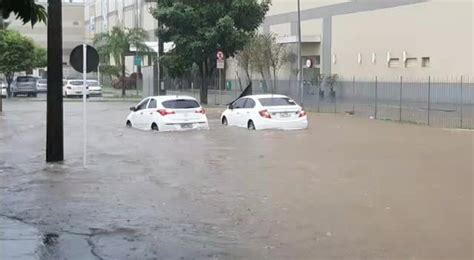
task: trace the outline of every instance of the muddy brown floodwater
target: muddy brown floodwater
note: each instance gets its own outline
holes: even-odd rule
[[[221,126],[218,119],[221,108],[208,109],[211,131],[160,133],[126,129],[124,125],[130,102],[95,102],[88,105],[88,168],[82,168],[82,146],[81,103],[65,102],[65,163],[49,165],[44,163],[45,143],[45,102],[7,101],[4,105],[6,112],[0,118],[0,213],[3,218],[21,222],[38,230],[43,236],[42,246],[37,251],[38,259],[275,259],[472,259],[473,155],[473,131],[447,130],[326,114],[310,114],[310,128],[305,131],[252,131]]]

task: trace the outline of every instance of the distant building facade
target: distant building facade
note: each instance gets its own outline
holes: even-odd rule
[[[83,44],[84,40],[84,2],[77,0],[63,0],[62,14],[63,22],[63,53],[64,77],[76,77],[77,73],[73,71],[69,64],[69,56],[73,48],[78,45]],[[38,23],[32,28],[30,24],[23,24],[20,20],[15,20],[13,14],[9,19],[11,22],[9,29],[15,30],[32,39],[35,43],[44,48],[47,48],[47,26],[43,23]],[[42,76],[44,69],[34,70],[35,75]],[[46,6],[47,0],[37,1],[37,2]]]

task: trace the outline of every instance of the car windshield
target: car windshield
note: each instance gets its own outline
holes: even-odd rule
[[[94,80],[90,80],[92,81],[87,81],[87,84],[90,86],[99,86],[99,82]]]
[[[17,82],[35,82],[36,79],[32,77],[18,77],[17,80]]]
[[[46,84],[47,82],[47,80],[45,79],[42,79],[38,80],[38,83],[42,84]]]
[[[271,106],[295,106],[296,104],[294,101],[289,98],[283,97],[282,98],[278,97],[279,98],[260,98],[259,101],[264,107]]]
[[[189,99],[176,99],[174,100],[170,100],[162,102],[163,107],[173,109],[188,109],[201,107],[197,101]]]
[[[78,86],[82,86],[83,85],[83,81],[70,81],[70,85]]]

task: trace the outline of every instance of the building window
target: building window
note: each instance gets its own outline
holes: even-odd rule
[[[423,57],[421,58],[422,60],[422,67],[430,67],[430,57]]]
[[[74,21],[73,24],[75,26],[79,26],[79,22],[78,21]]]
[[[416,67],[418,62],[417,58],[406,58],[405,65],[407,67]]]
[[[400,65],[400,59],[398,58],[390,58],[389,63],[388,61],[388,66],[392,68],[397,67],[401,66]]]

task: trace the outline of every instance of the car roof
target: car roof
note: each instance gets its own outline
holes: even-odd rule
[[[276,94],[259,94],[257,95],[252,95],[241,97],[244,98],[249,98],[249,97],[257,99],[262,98],[289,98],[288,96]]]
[[[182,95],[167,95],[163,96],[150,96],[146,98],[153,98],[157,100],[158,101],[162,101],[160,102],[171,100],[180,99],[184,99],[197,100],[194,97]]]

